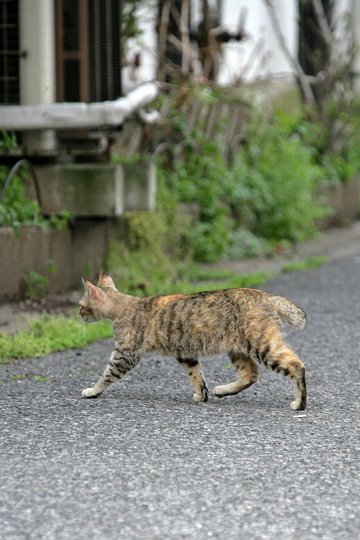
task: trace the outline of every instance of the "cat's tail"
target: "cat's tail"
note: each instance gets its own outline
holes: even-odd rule
[[[270,295],[269,300],[272,306],[281,318],[283,319],[291,325],[298,328],[303,329],[305,325],[306,321],[306,313],[299,307],[284,297],[280,296]]]

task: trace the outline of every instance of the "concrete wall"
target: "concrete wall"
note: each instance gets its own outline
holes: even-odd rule
[[[356,176],[350,181],[344,184],[337,184],[333,185],[329,184],[319,185],[318,192],[323,199],[326,205],[331,209],[331,212],[324,220],[322,225],[326,227],[343,225],[360,218],[360,176]]]
[[[98,220],[84,219],[75,221],[74,226],[65,230],[57,230],[40,227],[22,227],[18,238],[11,227],[0,227],[0,301],[19,298],[23,293],[23,280],[28,271],[34,271],[48,279],[50,292],[59,293],[79,286],[82,275],[93,276],[101,270],[107,253],[110,231],[110,224],[108,220]],[[50,264],[55,268],[55,273],[50,273],[47,269]]]
[[[14,299],[22,296],[24,276],[31,270],[49,279],[50,291],[56,293],[79,286],[81,275],[94,276],[103,268],[111,235],[120,232],[121,224],[118,218],[126,211],[141,210],[151,211],[155,209],[156,179],[155,163],[150,161],[140,163],[128,164],[84,164],[78,163],[43,165],[37,165],[36,169],[41,195],[44,214],[55,214],[64,209],[68,210],[72,217],[71,227],[62,231],[40,227],[21,227],[18,237],[10,227],[0,227],[0,301],[7,299]],[[57,269],[54,274],[46,272],[50,262]]]
[[[35,169],[39,182],[43,205],[43,209],[46,214],[58,213],[64,209],[68,210],[72,216],[93,217],[118,217],[128,210],[154,210],[155,206],[156,186],[156,168],[153,160],[131,164],[78,163],[43,165],[37,165]]]

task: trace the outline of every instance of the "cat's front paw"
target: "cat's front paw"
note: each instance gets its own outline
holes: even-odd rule
[[[215,396],[220,398],[225,396],[227,395],[225,387],[225,385],[220,385],[222,386],[218,386],[214,387],[213,392],[213,393]]]
[[[208,389],[206,385],[205,380],[204,382],[201,390],[201,394],[199,393],[194,393],[193,396],[194,401],[201,402],[207,402],[208,400]]]
[[[291,403],[291,409],[294,410],[305,410],[306,408],[306,400],[296,400]]]
[[[100,393],[96,391],[95,388],[87,388],[82,391],[82,398],[94,398],[98,397],[99,394]]]
[[[197,402],[204,402],[208,401],[208,395],[201,395],[197,393],[194,393],[193,396],[193,400]]]

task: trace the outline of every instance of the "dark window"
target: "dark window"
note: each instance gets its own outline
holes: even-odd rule
[[[58,101],[100,101],[116,99],[121,93],[120,50],[121,0],[55,0],[56,16],[56,51],[57,97]]]
[[[89,12],[89,93],[90,101],[99,101],[112,100],[118,98],[121,92],[120,37],[120,4],[119,0],[89,0],[88,8]]]
[[[317,75],[323,69],[329,59],[329,48],[325,46],[324,39],[319,28],[319,24],[311,0],[304,0],[299,3],[299,61],[304,71],[308,75]],[[328,25],[331,26],[333,3],[329,0],[321,0],[322,7],[327,20]]]
[[[18,0],[0,0],[0,104],[19,104],[20,100],[19,75],[19,4]]]
[[[64,62],[64,92],[66,97],[66,101],[71,102],[77,102],[81,100],[80,91],[79,66],[80,62],[76,59],[66,59]]]
[[[63,0],[63,23],[64,27],[63,36],[63,47],[64,51],[78,51],[79,47],[79,9],[78,0]]]

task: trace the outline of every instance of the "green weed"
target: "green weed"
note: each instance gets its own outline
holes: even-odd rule
[[[33,270],[30,270],[26,272],[22,280],[23,290],[25,297],[35,300],[40,300],[46,296],[50,286],[49,280],[47,276],[50,276],[56,274],[57,270],[57,266],[55,262],[49,259],[44,266],[44,272],[48,275],[43,275]]]
[[[13,359],[45,356],[51,352],[66,349],[84,347],[88,344],[98,340],[107,338],[112,335],[112,327],[110,321],[101,321],[92,325],[82,323],[79,319],[44,315],[29,323],[28,327],[23,331],[15,335],[11,335],[0,333],[0,363],[8,363]]]
[[[26,376],[23,374],[13,374],[15,375],[11,375],[9,378],[10,381],[20,381],[26,379]]]
[[[48,279],[44,276],[33,270],[28,270],[23,278],[24,293],[27,298],[36,299],[40,299],[44,297],[47,292],[49,288],[49,283]]]
[[[43,383],[48,382],[49,378],[48,376],[44,376],[39,374],[36,374],[32,376],[34,381]]]
[[[324,256],[313,256],[304,260],[300,260],[289,263],[283,266],[282,269],[285,272],[299,271],[308,270],[314,269],[322,265],[327,263],[329,261],[328,257]]]
[[[66,210],[62,210],[59,214],[55,214],[47,217],[44,216],[37,200],[30,199],[26,192],[27,174],[27,170],[24,174],[21,169],[19,173],[13,177],[7,187],[0,204],[0,226],[11,226],[18,236],[22,225],[39,225],[62,230],[68,226],[70,218],[70,213]],[[0,165],[0,193],[5,185],[5,181],[9,171],[7,167]],[[0,141],[0,150],[1,148],[1,139]]]

